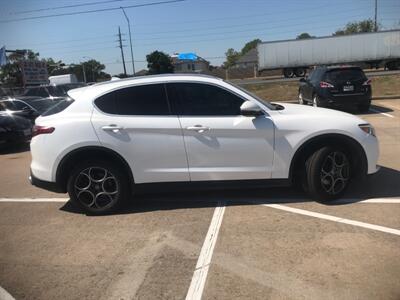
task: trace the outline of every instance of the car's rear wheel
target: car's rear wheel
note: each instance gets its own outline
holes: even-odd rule
[[[99,160],[95,161],[86,162],[77,166],[70,174],[67,187],[69,195],[72,201],[87,213],[92,214],[106,214],[116,211],[126,199],[129,191],[127,176],[118,168],[111,163]]]
[[[318,201],[327,201],[339,198],[343,195],[350,182],[351,176],[351,166],[349,156],[345,150],[335,147],[328,146],[320,149],[313,153],[306,163],[306,167],[308,191],[312,198]]]

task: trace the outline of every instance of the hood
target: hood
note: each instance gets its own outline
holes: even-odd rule
[[[279,113],[285,115],[293,115],[306,118],[312,117],[315,118],[320,118],[324,119],[326,118],[338,120],[345,118],[349,118],[355,121],[363,123],[368,123],[356,116],[349,113],[331,109],[315,107],[306,105],[295,104],[287,103],[278,103],[285,108],[279,111]]]

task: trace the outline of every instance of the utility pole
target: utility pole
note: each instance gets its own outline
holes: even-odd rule
[[[374,31],[376,32],[378,31],[377,24],[377,0],[375,0],[375,18],[374,27]]]
[[[128,17],[123,7],[120,7],[122,10],[124,14],[128,24],[129,36],[130,42],[130,46],[131,56],[132,64],[133,76],[135,76],[135,71],[134,60],[132,44],[131,31],[130,26],[130,22]]]
[[[85,65],[83,61],[82,66],[83,72],[84,80],[85,84],[87,81],[86,76]]]
[[[121,50],[122,59],[124,71],[125,76],[127,76],[125,62],[123,50],[122,41],[121,36],[120,27],[118,27],[119,31],[118,29],[119,45],[119,46]]]

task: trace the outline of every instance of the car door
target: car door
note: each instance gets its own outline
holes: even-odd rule
[[[135,183],[164,182],[189,181],[188,166],[181,127],[177,115],[172,115],[166,96],[164,84],[149,84],[122,88],[99,97],[94,101],[95,105],[91,120],[100,142],[103,146],[114,150],[125,158],[133,171]]]
[[[263,179],[271,178],[273,160],[274,125],[268,114],[256,117],[247,117],[240,115],[240,106],[246,100],[223,87],[210,84],[194,82],[167,83],[168,96],[178,114],[183,131],[188,160],[190,177],[192,181],[216,180]]]

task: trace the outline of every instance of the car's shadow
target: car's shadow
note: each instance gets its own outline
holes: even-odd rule
[[[239,189],[186,192],[168,192],[156,191],[148,194],[138,195],[128,204],[121,210],[113,214],[130,214],[154,211],[173,210],[215,207],[219,202],[223,201],[225,206],[238,206],[266,204],[283,204],[309,202],[313,201],[307,195],[292,188],[273,188]],[[327,205],[347,205],[371,198],[400,197],[400,171],[384,167],[382,167],[378,173],[364,180],[353,183],[343,198],[343,199],[323,204]],[[85,213],[68,201],[64,206],[60,208],[63,211],[81,214]]]
[[[19,153],[26,152],[30,151],[30,146],[29,142],[25,142],[27,143],[13,144],[4,144],[0,145],[0,155],[13,154]]]

